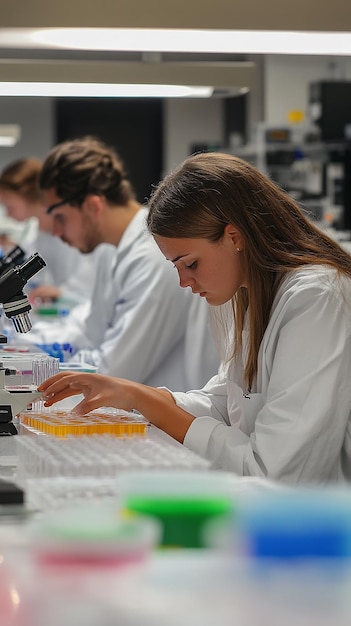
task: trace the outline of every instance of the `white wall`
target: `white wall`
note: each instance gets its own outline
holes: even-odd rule
[[[170,99],[165,102],[164,123],[164,175],[186,158],[190,153],[191,146],[196,143],[207,143],[222,144],[224,135],[223,104],[222,100],[214,98],[210,99],[195,98],[193,99]]]
[[[11,162],[20,158],[30,156],[34,156],[38,158],[44,158],[53,145],[54,135],[53,102],[51,98],[44,98],[0,97],[0,124],[19,124],[21,127],[21,140],[13,147],[0,147],[0,171]]]

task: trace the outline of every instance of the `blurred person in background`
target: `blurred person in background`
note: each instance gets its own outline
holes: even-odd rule
[[[44,269],[29,281],[26,290],[32,302],[37,299],[48,301],[63,299],[73,305],[84,302],[90,299],[92,287],[92,279],[95,264],[93,256],[84,256],[76,249],[63,242],[52,234],[53,224],[53,217],[46,213],[38,183],[42,165],[42,161],[33,157],[29,157],[12,162],[0,173],[0,203],[4,206],[9,217],[23,224],[23,228],[19,232],[17,240],[3,238],[2,242],[3,250],[5,254],[16,245],[21,245],[27,257],[36,251],[43,257],[47,265]]]

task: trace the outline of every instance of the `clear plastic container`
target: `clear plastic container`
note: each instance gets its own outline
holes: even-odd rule
[[[233,523],[232,546],[232,565],[231,574],[238,597],[236,603],[244,624],[278,624],[282,626],[293,626],[297,624],[309,626],[346,626],[350,623],[351,607],[350,593],[351,583],[351,491],[334,488],[317,489],[309,488],[283,489],[242,500]]]
[[[31,546],[36,564],[42,567],[77,569],[91,567],[95,569],[114,567],[118,568],[128,565],[142,562],[159,542],[160,534],[160,525],[151,518],[141,517],[122,518],[118,514],[116,506],[108,505],[95,506],[87,503],[76,506],[72,506],[60,511],[50,512],[44,514],[37,520],[31,523],[28,527]]]
[[[232,475],[220,472],[192,472],[172,471],[166,473],[145,471],[140,472],[127,472],[119,478],[119,485],[122,503],[126,510],[132,513],[150,515],[159,520],[162,525],[162,545],[168,547],[175,547],[198,548],[205,547],[205,536],[206,526],[210,521],[228,519],[229,515],[233,515],[234,503],[234,485],[232,481]]]
[[[183,446],[163,437],[163,433],[151,427],[143,437],[119,437],[107,435],[94,435],[75,437],[57,438],[27,428],[27,436],[21,435],[16,437],[17,451],[17,464],[16,481],[26,489],[27,500],[31,505],[40,509],[58,508],[72,501],[91,500],[102,501],[116,499],[119,491],[118,482],[123,473],[132,470],[151,471],[164,470],[168,473],[178,469],[184,471],[201,471],[210,469],[209,462]]]
[[[59,371],[59,360],[39,352],[32,352],[24,353],[16,351],[8,352],[0,351],[0,360],[1,366],[5,368],[5,383],[6,387],[12,388],[24,386],[32,386],[37,387],[45,380]]]
[[[96,506],[86,503],[81,505],[72,505],[64,510],[44,513],[23,529],[26,545],[25,549],[12,553],[12,591],[16,590],[20,601],[17,619],[11,626],[66,626],[71,623],[80,626],[112,626],[118,622],[118,614],[114,609],[115,600],[129,598],[129,602],[134,602],[148,567],[150,556],[159,540],[159,528],[154,519],[122,519],[114,506],[105,504]]]

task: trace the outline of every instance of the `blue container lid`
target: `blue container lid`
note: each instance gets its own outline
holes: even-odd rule
[[[324,490],[303,490],[288,492],[279,492],[257,497],[243,506],[237,517],[237,523],[240,531],[244,536],[247,549],[250,555],[257,559],[351,559],[351,492]]]

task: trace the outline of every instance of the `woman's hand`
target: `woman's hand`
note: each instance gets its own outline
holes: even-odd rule
[[[167,433],[180,442],[183,442],[186,432],[195,418],[176,405],[173,397],[168,391],[154,388],[138,383],[126,380],[98,374],[71,372],[67,371],[58,374],[43,382],[37,389],[44,394],[45,406],[49,407],[55,403],[68,397],[80,394],[84,394],[84,399],[73,409],[75,413],[82,415],[101,407],[113,407],[130,411],[134,409],[138,411],[153,424]]]
[[[69,397],[80,394],[84,394],[84,399],[74,408],[74,412],[82,415],[101,407],[113,407],[123,409],[129,411],[133,409],[133,388],[137,387],[137,383],[98,374],[84,373],[79,373],[67,371],[58,374],[46,380],[38,387],[38,391],[43,392],[43,397],[45,400],[45,406],[49,407],[55,403]]]

